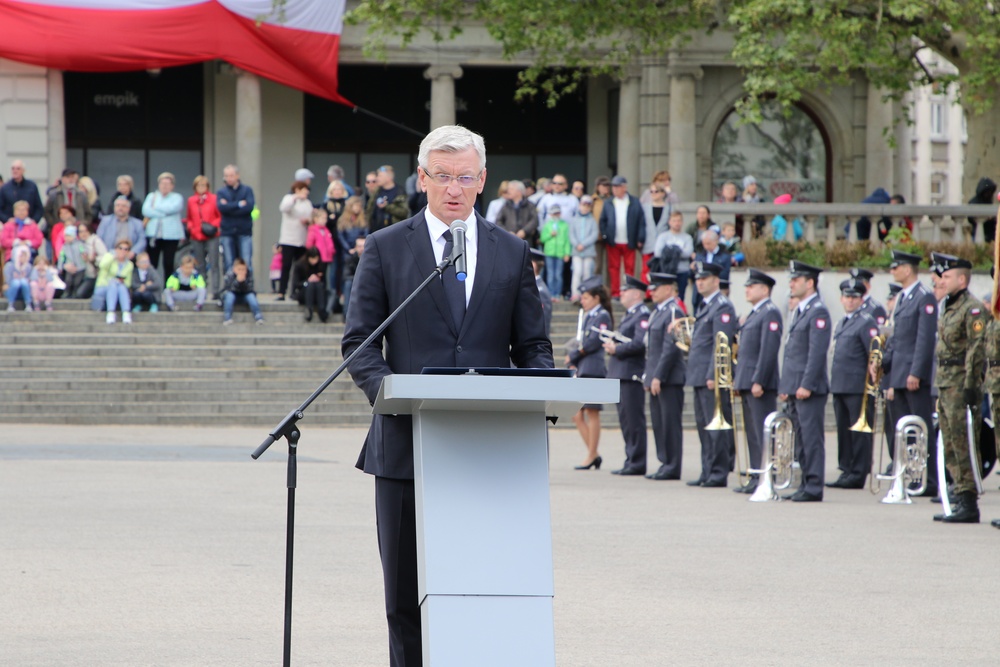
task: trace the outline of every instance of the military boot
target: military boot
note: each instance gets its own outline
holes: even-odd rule
[[[960,495],[957,499],[953,499],[953,502],[950,503],[950,508],[953,516],[958,512],[962,504],[962,498]],[[933,521],[943,521],[947,515],[943,513],[933,515]]]
[[[976,492],[971,492],[966,492],[960,495],[959,505],[956,511],[950,516],[942,518],[941,522],[948,523],[980,523],[980,514],[978,506],[978,501]]]

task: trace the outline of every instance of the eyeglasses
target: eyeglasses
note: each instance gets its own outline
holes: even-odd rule
[[[652,190],[651,188],[651,193],[655,194],[658,193],[663,193],[666,191],[665,190],[658,188],[653,188]]]
[[[566,181],[552,181],[552,184],[555,185],[560,185],[564,186],[568,184],[567,183]]]
[[[449,174],[440,173],[428,174],[432,180],[439,185],[446,187],[450,185],[453,180],[457,182],[461,188],[471,188],[476,186],[481,179],[481,174],[476,176],[468,175],[453,176]]]
[[[375,179],[368,179],[370,180],[366,180],[366,184],[372,184],[377,183],[377,180]]]
[[[122,245],[118,245],[120,246],[116,246],[116,249],[125,250],[130,250],[130,246]]]

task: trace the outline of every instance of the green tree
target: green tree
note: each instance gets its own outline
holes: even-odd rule
[[[697,32],[724,30],[733,36],[732,60],[745,72],[747,97],[739,107],[746,120],[760,119],[760,100],[771,98],[788,111],[804,90],[821,89],[844,83],[861,72],[890,99],[899,99],[916,85],[959,83],[960,101],[967,115],[968,143],[966,148],[964,190],[971,193],[978,178],[987,175],[1000,180],[1000,153],[995,149],[1000,133],[1000,106],[993,100],[1000,78],[1000,9],[996,3],[959,0],[362,0],[348,15],[348,21],[367,25],[366,50],[371,55],[383,54],[386,43],[398,40],[404,47],[424,33],[437,42],[455,38],[468,25],[482,25],[501,48],[504,58],[532,63],[521,74],[521,95],[544,94],[551,104],[589,75],[617,73],[643,55],[662,55],[680,47]],[[918,61],[917,52],[927,46],[957,67],[958,75],[936,77]]]

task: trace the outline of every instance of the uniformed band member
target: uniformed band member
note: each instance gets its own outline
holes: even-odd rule
[[[645,335],[648,325],[649,311],[644,302],[648,285],[627,274],[620,296],[622,307],[626,309],[619,326],[619,334],[632,340],[623,343],[611,340],[604,343],[604,349],[609,355],[607,377],[620,379],[620,398],[617,408],[620,425],[625,445],[626,460],[621,469],[614,470],[612,474],[625,475],[644,475],[646,471],[647,429],[645,413],[645,395],[641,378],[645,364]]]
[[[786,401],[786,410],[793,422],[796,447],[802,474],[799,490],[786,497],[797,502],[816,502],[822,500],[825,471],[825,409],[829,387],[827,375],[827,354],[831,336],[830,316],[817,291],[819,276],[822,269],[793,260],[790,264],[790,290],[797,303],[789,329],[784,351],[784,359],[779,386],[779,398]]]
[[[860,278],[853,278],[840,283],[841,303],[847,315],[834,329],[833,340],[834,350],[832,364],[834,371],[830,379],[830,390],[833,396],[838,442],[838,461],[841,474],[837,480],[825,485],[833,488],[862,489],[870,471],[872,451],[872,434],[850,430],[860,417],[863,403],[868,402],[866,416],[870,419],[874,412],[874,401],[864,394],[868,373],[868,360],[872,339],[879,335],[877,322],[863,306],[863,299],[867,292],[866,287]]]
[[[588,313],[584,320],[581,346],[569,354],[566,359],[567,366],[577,368],[577,377],[606,378],[605,354],[600,336],[592,328],[610,330],[614,328],[610,297],[599,276],[593,276],[579,285],[581,307]],[[578,470],[599,469],[603,459],[598,453],[600,433],[600,413],[602,406],[598,404],[586,404],[575,414],[573,419],[587,448],[587,457],[584,464],[574,467]]]
[[[984,343],[986,376],[983,387],[985,392],[989,392],[993,420],[995,431],[1000,428],[996,425],[1000,425],[1000,320],[990,317],[987,322],[984,333]],[[993,519],[990,524],[996,528],[1000,528],[1000,519]],[[994,274],[995,266],[991,271],[991,278]]]
[[[884,325],[888,316],[887,309],[872,297],[872,288],[871,281],[874,275],[870,270],[859,268],[853,268],[848,272],[852,278],[860,279],[864,285],[866,292],[862,300],[861,307],[861,311],[870,315],[876,322],[878,326]]]
[[[685,317],[678,300],[678,284],[676,275],[663,273],[650,273],[651,295],[655,307],[649,319],[646,348],[647,352],[643,384],[650,394],[650,414],[657,457],[660,463],[658,470],[645,477],[656,480],[679,480],[681,475],[683,444],[683,426],[679,416],[683,413],[686,360],[683,351],[678,347],[670,326],[676,320]]]
[[[894,433],[896,424],[900,418],[909,415],[921,416],[930,429],[933,410],[931,388],[934,349],[937,330],[937,302],[931,291],[918,280],[919,255],[893,250],[890,268],[894,281],[902,285],[894,307],[892,332],[887,342],[889,353],[882,359],[891,396],[888,405],[893,427],[888,433]],[[928,475],[926,496],[938,495],[936,475]],[[929,457],[928,470],[934,470],[936,465],[936,444],[928,440]]]
[[[702,471],[698,479],[687,482],[688,486],[717,487],[726,487],[728,475],[731,469],[731,454],[733,447],[733,430],[707,431],[705,427],[713,417],[715,402],[715,340],[717,332],[724,332],[732,345],[736,328],[736,318],[733,306],[719,290],[719,277],[722,269],[718,265],[702,262],[694,262],[694,276],[696,288],[702,299],[697,311],[688,359],[686,385],[694,388],[694,402],[696,423],[701,444]],[[727,390],[718,392],[722,411],[727,422],[732,422],[729,394]]]
[[[546,336],[551,336],[551,325],[553,308],[552,296],[541,274],[544,269],[545,263],[545,253],[535,248],[531,248],[530,250],[536,285],[538,289],[542,307]]]
[[[954,513],[949,516],[937,515],[933,518],[946,523],[978,523],[980,519],[977,491],[970,453],[967,419],[967,410],[971,409],[975,415],[974,424],[978,426],[983,384],[982,375],[984,356],[984,334],[988,316],[984,305],[968,291],[972,265],[967,260],[945,255],[937,255],[933,261],[943,269],[940,279],[942,287],[947,294],[938,324],[937,361],[937,373],[936,380],[939,391],[938,411],[946,464],[953,481],[953,490],[957,501]]]
[[[744,422],[749,455],[749,467],[760,470],[762,463],[762,434],[766,417],[776,410],[778,381],[778,358],[783,332],[783,321],[781,311],[770,299],[775,280],[762,271],[751,268],[745,286],[746,298],[753,307],[741,325],[736,365],[734,369],[734,389],[738,391],[743,408]],[[736,487],[734,492],[752,494],[757,488],[757,477],[756,473],[747,487]]]

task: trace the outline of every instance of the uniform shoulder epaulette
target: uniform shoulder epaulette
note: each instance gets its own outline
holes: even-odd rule
[[[725,305],[730,303],[729,299],[723,294],[719,293],[717,300],[720,305]]]
[[[644,304],[643,304],[639,307],[638,311],[644,315],[648,315],[650,312],[649,308]]]

